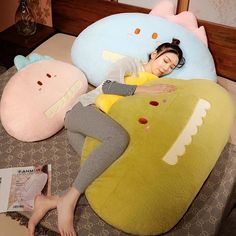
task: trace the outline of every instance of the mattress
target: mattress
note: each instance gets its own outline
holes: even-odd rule
[[[58,33],[54,35],[46,41],[40,45],[34,50],[33,49],[32,53],[37,53],[43,55],[47,55],[52,57],[55,59],[60,60],[64,62],[71,63],[72,65],[71,56],[71,48],[74,41],[76,37],[74,36],[69,35],[61,33]]]
[[[222,223],[228,214],[235,199],[234,190],[236,183],[236,146],[229,142],[225,147],[218,161],[193,202],[186,213],[176,226],[164,235],[217,235],[221,227]],[[56,194],[69,188],[77,174],[80,167],[80,158],[72,149],[67,140],[65,129],[60,130],[56,135],[46,140],[30,143],[21,142],[8,135],[0,123],[0,168],[35,165],[40,164],[52,164],[52,193]],[[129,235],[121,231],[112,227],[97,216],[89,205],[85,197],[86,196],[82,196],[77,205],[75,213],[75,228],[78,234],[83,236],[88,235]],[[62,34],[56,34],[51,38],[37,48],[34,52],[54,57],[56,59],[71,63],[70,58],[70,48],[75,37]],[[51,210],[40,223],[48,236],[50,231],[57,232],[57,215],[55,210]],[[0,76],[0,94],[2,94],[3,89],[8,80],[17,72],[14,66]],[[16,214],[18,218],[30,218],[30,212],[22,212]],[[10,214],[14,217],[14,212]]]

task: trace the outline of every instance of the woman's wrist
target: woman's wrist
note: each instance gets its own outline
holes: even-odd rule
[[[148,91],[147,90],[146,86],[137,86],[135,91],[134,94],[144,93]]]

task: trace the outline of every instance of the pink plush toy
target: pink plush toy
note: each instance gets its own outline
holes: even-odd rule
[[[6,131],[12,136],[19,140],[28,142],[42,140],[51,136],[57,132],[63,127],[65,114],[75,101],[78,96],[86,92],[88,84],[84,74],[77,68],[69,64],[59,61],[51,59],[37,59],[41,56],[36,55],[30,62],[27,62],[28,59],[21,56],[17,61],[21,61],[16,66],[19,70],[9,81],[4,89],[1,100],[0,109],[1,122]],[[23,59],[23,66],[22,63],[22,57]]]

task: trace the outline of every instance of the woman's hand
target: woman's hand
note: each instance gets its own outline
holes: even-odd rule
[[[176,90],[176,87],[174,85],[162,84],[156,84],[158,85],[144,86],[137,86],[137,87],[134,94],[145,93],[156,93],[171,92]]]

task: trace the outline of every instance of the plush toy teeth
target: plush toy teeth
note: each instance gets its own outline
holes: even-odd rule
[[[196,135],[198,131],[198,127],[200,127],[203,123],[203,117],[205,117],[207,113],[206,114],[206,110],[210,109],[211,106],[209,102],[203,99],[200,99],[195,107],[193,112],[188,122],[181,133],[178,137],[175,142],[171,147],[163,158],[162,160],[168,164],[173,165],[177,164],[178,160],[178,156],[182,156],[185,152],[186,148],[184,147],[192,142],[192,136]]]
[[[123,58],[126,56],[118,53],[117,53],[105,50],[104,50],[102,54],[102,58],[105,60],[113,62],[119,61],[118,60]]]
[[[76,81],[73,86],[68,90],[64,96],[60,99],[46,111],[44,113],[47,118],[51,118],[63,108],[65,107],[66,103],[72,99],[82,86],[82,83],[80,81]]]

